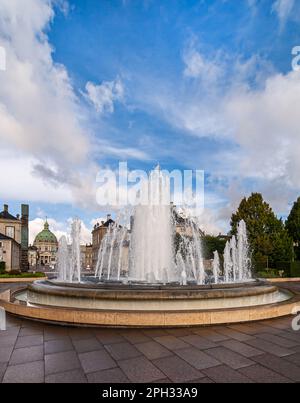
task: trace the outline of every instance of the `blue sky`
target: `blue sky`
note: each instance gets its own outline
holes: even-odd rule
[[[95,205],[93,187],[98,167],[116,167],[118,162],[126,160],[131,169],[152,169],[158,162],[166,169],[205,169],[206,210],[203,225],[207,231],[227,231],[230,215],[242,197],[253,191],[261,191],[279,215],[285,217],[293,200],[299,194],[300,182],[297,174],[300,145],[296,104],[300,96],[300,73],[291,70],[292,48],[300,44],[300,4],[292,0],[209,0],[164,1],[152,0],[28,0],[25,7],[17,0],[3,0],[0,5],[0,43],[7,51],[7,71],[0,73],[0,122],[0,139],[3,145],[1,166],[14,167],[0,190],[0,200],[9,203],[13,211],[18,212],[20,201],[29,201],[31,207],[32,233],[36,232],[46,214],[56,230],[63,233],[68,218],[79,215],[86,225],[86,240],[94,219],[108,213]]]

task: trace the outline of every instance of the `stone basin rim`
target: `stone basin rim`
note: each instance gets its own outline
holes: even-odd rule
[[[89,287],[89,284],[68,284],[66,287],[65,284],[49,280],[39,280],[28,286],[28,291],[41,294],[64,297],[74,297],[86,299],[139,300],[176,300],[237,298],[245,296],[253,296],[278,292],[278,287],[262,281],[256,281],[246,286],[244,285],[248,283],[237,284],[233,284],[229,288],[227,283],[223,288],[221,284],[212,286],[208,285],[202,286],[191,285],[185,286],[159,286],[155,288],[139,287],[135,285],[121,285],[105,284],[103,287],[98,285]]]

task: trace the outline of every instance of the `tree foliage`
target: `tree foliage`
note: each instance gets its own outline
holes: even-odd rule
[[[295,247],[296,258],[300,260],[300,196],[294,203],[294,204],[288,217],[286,223],[286,228],[290,236],[293,240]]]
[[[202,237],[202,243],[203,255],[205,259],[213,259],[213,253],[214,251],[218,251],[219,255],[222,256],[223,255],[226,242],[226,239],[210,235],[206,235]]]
[[[236,235],[238,222],[243,219],[247,225],[248,237],[250,245],[254,264],[258,265],[268,261],[270,267],[278,262],[284,262],[293,260],[293,242],[281,219],[278,219],[269,204],[264,201],[261,193],[252,193],[249,198],[243,198],[236,212],[231,216],[231,233]]]

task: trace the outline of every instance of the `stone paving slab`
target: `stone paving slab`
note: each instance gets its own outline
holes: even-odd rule
[[[133,358],[126,360],[122,360],[118,362],[119,366],[129,379],[132,383],[145,383],[157,381],[166,377],[162,371],[156,366],[151,362],[144,357],[140,356],[142,357]]]
[[[56,353],[53,354],[45,355],[45,371],[46,375],[62,372],[74,369],[80,368],[80,363],[77,355],[75,351],[68,351],[64,352]]]
[[[190,336],[181,337],[181,341],[182,340],[191,345],[197,348],[201,349],[205,349],[217,347],[217,344],[216,344],[208,339],[209,338],[205,338],[199,335],[188,335]],[[185,346],[188,347],[188,346],[189,345]]]
[[[236,340],[226,340],[219,343],[226,348],[235,352],[247,358],[262,354],[262,351],[243,343]]]
[[[221,383],[253,383],[253,382],[250,378],[235,370],[225,365],[219,365],[221,366],[213,367],[208,369],[204,369],[203,372],[208,378],[213,380],[214,382]]]
[[[44,372],[44,361],[34,361],[36,362],[24,363],[26,364],[10,365],[8,366],[3,378],[3,383],[16,383],[14,382],[23,383],[44,383],[45,379]]]
[[[74,340],[73,343],[74,346],[76,351],[79,353],[87,352],[92,351],[98,350],[103,348],[102,344],[98,341],[96,337],[92,337],[90,338],[78,340]]]
[[[42,361],[44,358],[44,349],[42,345],[38,346],[26,347],[13,350],[11,357],[9,361],[9,365],[13,365],[37,361]]]
[[[248,367],[242,368],[238,371],[241,373],[252,380],[253,382],[258,383],[289,383],[290,381],[289,379],[273,371],[272,370],[262,366],[262,365],[257,364]]]
[[[233,369],[237,369],[252,365],[253,363],[251,360],[239,354],[224,347],[219,347],[207,350],[206,351],[206,352],[220,362],[229,366]]]
[[[64,327],[24,320],[7,315],[7,331],[0,331],[0,382],[8,383],[12,382],[23,383],[30,382],[39,383],[43,382],[52,383],[68,382],[81,383],[89,382],[93,383],[162,382],[191,382],[195,383],[224,382],[272,382],[276,383],[287,382],[300,382],[300,331],[296,332],[290,327],[293,316],[264,321],[221,326],[169,329],[109,329]]]
[[[117,360],[133,358],[137,357],[141,355],[141,353],[136,347],[131,344],[127,342],[123,342],[125,343],[116,343],[108,345],[105,346],[105,348],[115,360]]]
[[[255,361],[268,368],[296,382],[300,382],[300,366],[290,362],[288,360],[282,359],[273,355],[269,354],[264,354],[266,355],[261,355],[253,358]]]
[[[254,338],[256,339],[247,340],[246,343],[253,347],[258,349],[267,353],[270,353],[276,356],[280,357],[284,357],[294,353],[294,350],[289,349],[285,347],[282,347],[275,343],[271,341],[263,340],[264,339]]]
[[[165,347],[173,351],[174,350],[182,348],[186,348],[190,346],[184,341],[184,338],[180,338],[170,335],[166,336],[164,336],[156,337],[155,340],[156,341]],[[186,336],[189,337],[191,336]]]
[[[176,353],[177,355],[197,369],[200,370],[207,368],[208,368],[219,365],[219,361],[204,352],[197,349],[193,347],[189,347],[191,348],[177,350]]]
[[[91,373],[87,374],[87,378],[89,383],[126,383],[130,382],[129,380],[120,368],[114,368],[112,369],[104,370]]]
[[[101,350],[83,353],[79,354],[79,359],[85,373],[95,372],[101,370],[113,368],[117,366],[115,362],[108,352],[103,349]]]
[[[173,353],[169,350],[157,342],[155,341],[152,341],[144,343],[140,343],[136,345],[136,348],[149,359],[151,360],[166,357],[172,355]]]
[[[82,369],[74,369],[76,370],[71,370],[69,371],[52,374],[45,377],[45,383],[87,383],[87,380],[85,375]]]
[[[70,338],[68,336],[61,338],[58,339],[45,341],[44,346],[44,350],[46,355],[51,354],[67,351],[73,350],[74,348]]]
[[[166,376],[174,382],[185,382],[203,377],[204,375],[194,367],[179,357],[175,356],[170,356],[172,357],[168,357],[155,360],[153,362]]]

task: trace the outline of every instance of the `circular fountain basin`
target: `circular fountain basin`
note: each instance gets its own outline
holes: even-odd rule
[[[194,285],[180,286],[176,284],[168,285],[158,285],[107,283],[98,284],[86,283],[71,284],[48,280],[46,281],[37,281],[24,289],[13,293],[11,302],[3,305],[8,312],[34,319],[66,324],[92,326],[135,327],[162,327],[189,326],[239,322],[263,319],[291,314],[293,307],[299,305],[300,297],[287,290],[279,288],[275,285],[260,281],[255,281],[238,284],[227,284],[198,286]]]
[[[32,305],[37,305],[72,308],[114,311],[129,311],[133,312],[156,311],[162,312],[167,311],[186,311],[234,308],[264,305],[284,301],[290,298],[289,294],[278,290],[276,286],[258,282],[213,286],[203,286],[189,285],[185,286],[171,285],[164,286],[135,284],[126,285],[111,283],[106,283],[98,285],[88,284],[76,284],[61,283],[54,281],[38,281],[28,286],[27,295],[27,302]]]

